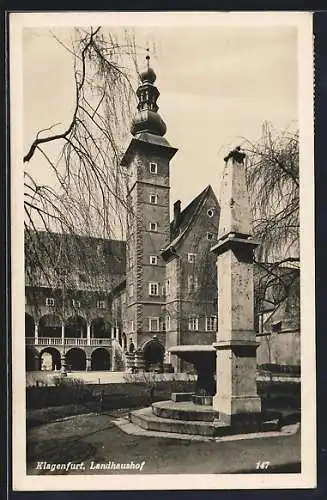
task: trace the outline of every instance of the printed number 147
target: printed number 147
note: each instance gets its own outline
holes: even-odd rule
[[[269,468],[270,464],[270,462],[268,461],[262,461],[264,462],[258,461],[256,464],[256,469],[258,469],[265,470]]]

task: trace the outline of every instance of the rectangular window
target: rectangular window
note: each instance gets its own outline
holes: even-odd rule
[[[155,231],[155,233],[158,229],[158,226],[156,222],[150,222],[150,223],[149,227],[150,231]]]
[[[156,194],[150,194],[150,203],[153,204],[157,204],[158,202],[158,195]]]
[[[206,317],[206,331],[216,331],[217,329],[217,317],[213,315],[214,316],[210,316]]]
[[[76,308],[80,308],[80,301],[75,299],[72,299],[72,307]]]
[[[131,332],[134,332],[134,320],[131,320]]]
[[[159,318],[157,317],[152,317],[154,318],[149,318],[149,331],[154,332],[160,331],[159,330]]]
[[[170,293],[170,281],[168,278],[166,281],[166,295],[168,296]]]
[[[53,298],[46,298],[46,306],[50,307],[54,307],[55,305],[55,299]]]
[[[193,292],[197,291],[198,287],[198,277],[193,274],[192,274],[188,276],[188,290],[189,292]]]
[[[129,286],[129,297],[133,297],[134,293],[134,285],[131,283]]]
[[[158,169],[157,168],[157,163],[153,162],[150,162],[150,173],[153,174],[157,174]]]
[[[153,283],[149,283],[149,295],[152,296],[158,296],[159,288],[159,284],[155,282],[151,282]]]
[[[166,331],[170,331],[171,327],[171,320],[170,315],[166,315],[165,322]]]
[[[214,238],[214,237],[213,233],[209,232],[207,232],[207,240],[213,240]]]
[[[191,263],[195,263],[196,261],[196,254],[194,253],[188,253],[188,262]]]
[[[101,300],[98,300],[96,304],[96,307],[99,309],[105,309],[105,301]]]
[[[189,317],[189,330],[193,331],[197,331],[198,329],[198,317],[196,316],[193,316]]]
[[[151,255],[150,258],[150,264],[153,265],[157,265],[157,256],[155,256]]]

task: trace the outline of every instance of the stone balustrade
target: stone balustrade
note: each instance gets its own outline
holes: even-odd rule
[[[59,346],[67,345],[74,346],[111,346],[112,340],[107,338],[66,338],[62,339],[61,337],[40,337],[36,338],[25,338],[26,345],[45,345],[50,346],[54,345]]]

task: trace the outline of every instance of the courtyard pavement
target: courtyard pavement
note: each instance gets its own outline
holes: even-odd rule
[[[144,463],[142,474],[207,474],[230,473],[259,473],[264,471],[255,469],[258,462],[269,462],[269,468],[263,472],[300,472],[300,431],[289,435],[226,441],[214,441],[204,442],[192,440],[165,439],[161,437],[148,437],[126,434],[112,422],[118,418],[122,418],[127,415],[127,410],[112,410],[100,415],[93,413],[77,415],[30,429],[27,436],[27,451],[28,457],[27,474],[54,474],[41,468],[39,462],[56,463],[83,462],[83,470],[60,471],[55,474],[104,474],[141,473],[136,470],[119,471],[95,469],[95,464],[118,463]]]

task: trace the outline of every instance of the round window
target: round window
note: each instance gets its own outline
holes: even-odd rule
[[[209,209],[207,212],[207,214],[209,217],[213,217],[214,213],[213,209]]]

